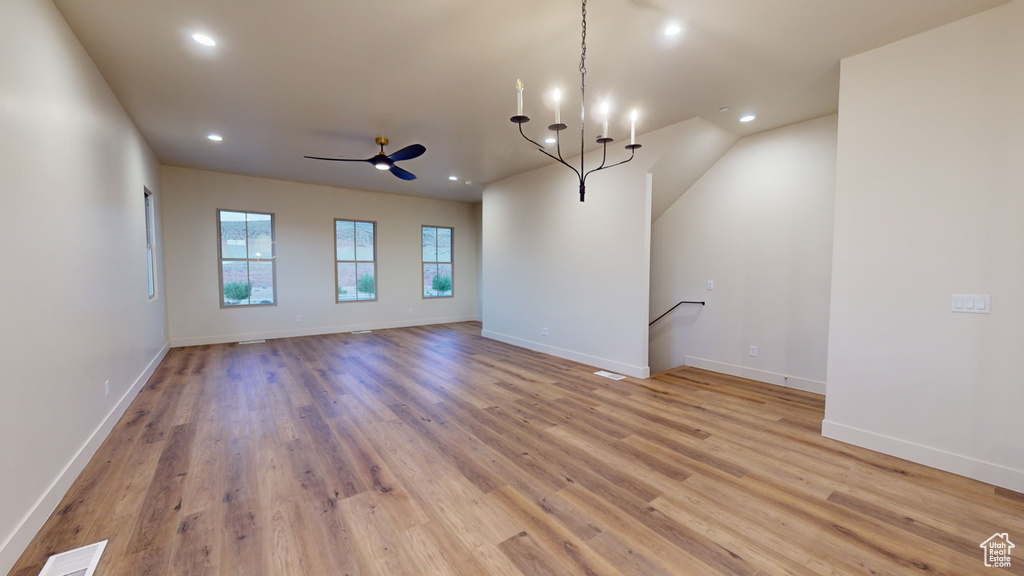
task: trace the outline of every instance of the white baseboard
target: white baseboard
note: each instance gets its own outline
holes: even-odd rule
[[[253,340],[262,340],[331,334],[367,330],[376,330],[471,321],[480,321],[481,317],[474,315],[447,317],[389,322],[382,322],[297,329],[221,335],[184,338],[171,338],[171,348],[190,346],[230,343]]]
[[[766,383],[824,395],[826,391],[826,383],[819,381],[792,376],[741,366],[688,356],[684,356],[685,365]]]
[[[650,368],[635,366],[578,352],[551,346],[487,330],[482,330],[482,336],[509,344],[558,357],[574,361],[634,377],[646,379],[650,377]]]
[[[140,391],[169,351],[170,345],[166,343],[145,369],[136,379],[55,479],[48,487],[0,548],[0,574],[8,573],[63,498]]]
[[[934,448],[825,420],[822,424],[822,432],[823,436],[963,476],[1019,492],[1024,492],[1024,470],[1015,469]]]

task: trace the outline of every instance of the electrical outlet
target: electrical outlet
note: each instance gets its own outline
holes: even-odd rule
[[[543,337],[544,336],[548,336],[548,329],[547,327],[543,327],[541,331]]]
[[[708,280],[706,286],[706,290],[711,291],[715,290],[714,289],[714,281],[712,280]]]
[[[109,397],[110,393],[110,382],[111,381],[107,380],[104,385],[104,389],[105,397]]]
[[[408,314],[412,315],[414,312],[413,308],[409,308],[408,310]]]
[[[160,332],[160,338],[163,339],[165,338],[165,329],[162,328]]]
[[[296,315],[295,320],[297,322],[302,322],[302,316],[300,315]]]
[[[758,350],[757,346],[750,346],[749,351],[749,355],[752,357],[757,357],[758,355]]]

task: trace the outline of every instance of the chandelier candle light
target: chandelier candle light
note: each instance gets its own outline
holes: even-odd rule
[[[560,114],[561,91],[556,88],[553,93],[555,105],[555,123],[547,127],[555,133],[557,157],[544,150],[544,146],[525,135],[522,125],[531,119],[523,114],[523,83],[518,79],[516,83],[517,97],[517,114],[510,119],[514,123],[518,124],[521,135],[528,141],[537,146],[539,151],[571,169],[577,175],[579,182],[580,201],[584,202],[586,179],[591,173],[627,163],[633,159],[636,150],[642,146],[635,141],[635,128],[638,115],[636,109],[631,112],[630,144],[624,147],[630,151],[630,158],[607,166],[607,145],[614,141],[609,136],[610,103],[606,101],[602,104],[603,122],[602,133],[596,140],[602,147],[602,161],[599,166],[589,171],[585,171],[584,147],[585,143],[585,118],[586,32],[587,0],[582,0],[582,28],[581,57],[579,67],[581,82],[580,143],[581,141],[580,166],[578,170],[563,160],[560,149],[560,132],[567,128],[566,124],[561,123]]]

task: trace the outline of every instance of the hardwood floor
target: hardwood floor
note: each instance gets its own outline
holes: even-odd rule
[[[820,437],[824,397],[688,368],[679,369],[648,380],[613,381],[590,374],[595,369],[480,338],[478,322],[279,340],[261,344],[204,346],[172,350],[13,570],[13,576],[35,576],[50,554],[109,538],[98,575],[434,575],[636,575],[987,574],[979,544],[997,531],[1024,540],[1024,498],[1019,494]],[[1007,572],[1024,575],[1024,556]]]

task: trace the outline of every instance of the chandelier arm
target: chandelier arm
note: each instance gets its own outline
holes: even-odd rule
[[[522,129],[522,124],[519,122],[519,129],[523,138],[535,145],[540,152],[568,167],[575,172],[578,178],[582,178],[581,173],[562,159],[560,154],[557,156],[552,155],[545,150],[542,145],[525,135]]]
[[[556,131],[555,135],[556,143],[556,149],[559,160],[564,164],[566,164],[560,150],[560,131]]]
[[[582,171],[583,167],[581,164],[581,169],[578,171],[564,160],[560,150],[560,131],[556,131],[556,148],[558,156],[557,159],[559,162],[573,170],[582,183]],[[547,153],[546,151],[542,150],[540,151]],[[551,156],[550,154],[547,155]],[[581,157],[582,160],[582,154]]]
[[[602,163],[597,167],[583,174],[583,179],[584,183],[587,176],[592,173],[603,169],[607,166],[605,166],[607,159],[607,142],[602,142],[603,150]]]
[[[625,160],[612,164],[606,166],[602,164],[602,166],[591,170],[584,175],[584,181],[591,173],[610,168],[624,164],[629,162],[634,159],[635,154],[635,150],[631,149],[631,154],[629,158]]]

